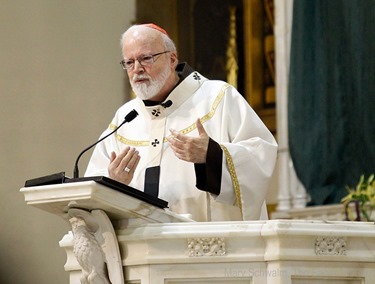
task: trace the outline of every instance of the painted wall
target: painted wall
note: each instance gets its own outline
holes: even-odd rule
[[[129,96],[129,89],[126,76],[118,63],[121,59],[119,40],[121,34],[135,18],[135,0],[117,1],[94,1],[8,0],[0,0],[0,131],[1,135],[0,148],[0,284],[68,283],[68,274],[63,269],[66,259],[65,251],[59,247],[58,242],[70,227],[62,219],[26,205],[19,190],[27,179],[62,171],[71,176],[76,157],[81,150],[96,140],[100,134],[107,126],[115,111]],[[80,162],[81,173],[84,172],[90,152]]]

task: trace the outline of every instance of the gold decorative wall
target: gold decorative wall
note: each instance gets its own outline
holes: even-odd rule
[[[274,23],[273,0],[244,0],[244,39],[246,68],[245,83],[246,92],[248,101],[265,123],[270,130],[275,134],[276,132],[275,106],[276,102],[275,97],[275,66],[274,33],[273,31]]]

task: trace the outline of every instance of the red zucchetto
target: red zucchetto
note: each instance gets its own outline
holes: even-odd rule
[[[149,24],[143,24],[139,26],[142,26],[149,27],[159,31],[168,36],[169,37],[168,33],[162,28],[161,27],[157,25],[152,23],[147,23]]]

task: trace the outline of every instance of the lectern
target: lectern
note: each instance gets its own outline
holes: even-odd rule
[[[66,252],[68,258],[64,268],[70,275],[70,284],[86,283],[137,284],[190,284],[194,283],[205,284],[211,283],[230,284],[311,284],[371,284],[375,278],[375,227],[373,223],[359,222],[332,222],[321,220],[286,220],[219,222],[195,222],[186,217],[173,213],[158,200],[149,202],[127,194],[98,181],[93,180],[78,182],[26,187],[21,189],[27,204],[64,218],[71,224],[72,228],[62,239],[59,244]]]
[[[64,269],[70,271],[70,283],[120,283],[124,283],[124,277],[121,254],[115,229],[132,227],[143,224],[158,223],[191,222],[191,220],[168,210],[166,201],[146,195],[142,192],[105,177],[93,177],[88,179],[82,178],[78,181],[66,179],[59,184],[25,187],[20,190],[24,194],[26,203],[58,216],[71,223],[72,229],[60,242],[60,246],[66,248],[68,259]]]

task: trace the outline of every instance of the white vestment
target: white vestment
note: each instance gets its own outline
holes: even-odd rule
[[[171,92],[166,101],[170,100],[173,104],[168,107],[160,105],[146,107],[143,101],[137,98],[130,101],[118,109],[109,128],[103,133],[101,137],[107,134],[120,124],[131,110],[135,109],[140,114],[133,121],[124,125],[116,133],[97,145],[90,160],[85,176],[108,175],[108,167],[112,150],[118,154],[127,146],[136,147],[140,154],[141,158],[130,186],[143,191],[144,185],[146,168],[160,165],[160,171],[159,198],[166,200],[171,211],[181,214],[190,214],[195,221],[256,220],[267,218],[265,203],[265,198],[270,178],[273,172],[277,154],[277,144],[273,136],[243,97],[239,94],[237,90],[225,82],[208,80],[197,72],[193,72],[187,77]],[[197,189],[194,164],[179,159],[175,156],[166,139],[170,134],[170,129],[176,130],[186,135],[197,137],[198,133],[195,122],[199,117],[209,137],[221,146],[223,152],[220,194],[216,195]]]

